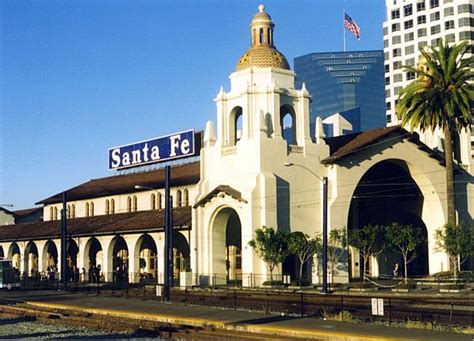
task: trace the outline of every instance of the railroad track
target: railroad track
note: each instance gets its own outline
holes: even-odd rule
[[[118,332],[130,334],[134,337],[191,340],[259,340],[265,339],[284,340],[289,339],[267,334],[261,334],[235,330],[230,330],[213,327],[200,327],[177,324],[162,323],[153,321],[134,319],[129,319],[111,316],[106,316],[98,314],[86,313],[72,309],[59,309],[39,307],[24,303],[20,303],[15,305],[0,305],[0,315],[7,317],[22,317],[29,321],[36,321],[48,324],[55,324],[79,327],[85,327],[89,329],[105,331],[111,333]]]

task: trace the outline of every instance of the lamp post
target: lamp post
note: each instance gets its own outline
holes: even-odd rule
[[[61,281],[63,282],[63,286],[64,290],[67,290],[68,283],[67,258],[67,195],[65,190],[62,194],[62,201],[63,207],[61,211],[61,225],[60,236],[61,258],[60,262],[61,270]]]
[[[322,283],[322,287],[321,294],[329,294],[327,278],[328,264],[328,258],[327,254],[328,242],[327,219],[328,203],[328,178],[319,176],[310,169],[302,165],[289,162],[285,162],[284,165],[288,167],[295,166],[303,168],[307,170],[322,182],[323,188],[322,195],[323,193],[323,197],[322,210],[323,208],[322,217],[322,252],[322,270],[323,274]]]
[[[162,302],[170,302],[170,287],[173,286],[173,247],[172,228],[173,224],[172,209],[172,198],[170,194],[171,168],[168,164],[165,168],[165,224],[164,233],[165,237],[164,250],[164,262],[165,260],[164,269],[164,282],[162,296]],[[139,185],[135,185],[134,188],[137,189],[141,189],[156,190],[153,188]]]

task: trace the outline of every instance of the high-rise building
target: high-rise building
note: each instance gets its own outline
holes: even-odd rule
[[[384,37],[385,83],[386,112],[387,125],[395,125],[399,123],[395,113],[395,103],[400,90],[415,78],[415,74],[403,70],[403,65],[416,66],[419,60],[419,49],[425,46],[436,46],[439,38],[448,43],[455,43],[467,40],[472,44],[474,37],[474,29],[473,0],[386,0],[386,20],[383,25]]]
[[[383,88],[384,76],[384,66],[383,53],[380,49],[372,51],[361,51],[339,52],[313,53],[294,58],[294,68],[297,75],[296,87],[301,87],[304,82],[312,98],[312,102],[310,111],[311,133],[314,137],[314,123],[316,117],[321,117],[323,120],[337,113],[352,125],[352,132],[364,131],[385,126],[385,108]]]

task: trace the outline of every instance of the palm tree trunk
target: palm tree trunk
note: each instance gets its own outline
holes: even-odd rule
[[[456,225],[456,220],[455,197],[454,178],[453,155],[452,134],[451,129],[448,123],[444,130],[445,140],[445,153],[446,175],[447,197],[447,223],[449,224]]]

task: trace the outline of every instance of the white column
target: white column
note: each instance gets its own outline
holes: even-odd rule
[[[113,263],[113,254],[111,258],[110,256],[109,258],[109,252],[111,255],[114,251],[109,248],[114,246],[110,244],[115,236],[99,236],[101,237],[97,237],[97,239],[100,243],[102,248],[102,252],[103,256],[102,265],[101,271],[105,278],[105,281],[112,281]]]
[[[45,266],[45,246],[47,241],[45,240],[40,240],[42,241],[37,241],[36,244],[38,252],[38,270],[41,274],[44,271],[46,271]]]
[[[138,271],[139,273],[139,251],[140,245],[137,245],[139,240],[141,236],[140,234],[135,234],[131,235],[126,235],[123,237],[127,245],[128,251],[128,265],[129,283],[137,283],[139,280]]]
[[[163,284],[164,282],[165,259],[164,254],[164,232],[161,232],[156,235],[153,235],[153,238],[156,244],[157,250],[157,268],[158,278],[157,280],[158,284]]]

